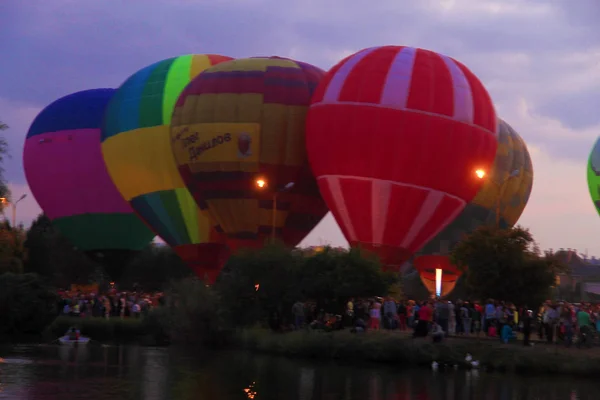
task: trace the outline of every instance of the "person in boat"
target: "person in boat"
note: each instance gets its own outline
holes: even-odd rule
[[[71,327],[68,331],[67,335],[69,339],[69,340],[74,341],[79,340],[80,336],[80,330],[74,327]]]

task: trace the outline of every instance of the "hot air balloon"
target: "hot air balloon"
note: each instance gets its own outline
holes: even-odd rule
[[[204,71],[189,84],[179,98],[173,115],[171,134],[173,153],[183,180],[201,208],[208,210],[228,238],[227,242],[232,249],[262,246],[267,238],[276,236],[294,245],[316,225],[328,210],[320,197],[307,163],[305,145],[305,116],[312,94],[324,72],[309,64],[277,57],[240,59],[219,64]]]
[[[132,254],[146,246],[156,236],[138,217],[116,188],[108,173],[102,156],[100,139],[102,121],[106,106],[115,93],[115,89],[95,89],[75,93],[59,99],[43,109],[33,122],[26,137],[23,158],[24,168],[27,180],[33,194],[42,209],[62,233],[78,248],[102,263],[113,279],[118,280],[124,264]]]
[[[446,273],[450,274],[448,279],[456,281],[456,267],[451,265],[448,256],[456,244],[466,235],[483,225],[497,226],[501,228],[512,227],[516,223],[523,211],[529,199],[533,184],[533,169],[531,159],[525,143],[519,134],[507,123],[499,119],[498,147],[494,163],[489,174],[484,178],[485,183],[477,195],[454,220],[419,251],[419,255],[426,255],[415,258],[415,267],[434,271],[441,268],[444,280]],[[420,275],[425,285],[430,287],[432,282],[424,282],[430,278]],[[443,287],[443,293],[448,294],[451,290],[449,286]]]
[[[385,46],[365,49],[344,59],[327,73],[314,94],[307,118],[307,152],[322,195],[350,244],[376,252],[387,269],[395,270],[457,216],[480,189],[484,176],[492,165],[497,147],[497,119],[490,96],[475,75],[462,64],[446,56],[426,50],[399,46]]]
[[[596,142],[589,156],[587,177],[590,194],[593,202],[599,214],[600,214],[600,136]]]
[[[223,243],[223,237],[216,230],[208,215],[201,212],[181,179],[170,148],[170,122],[176,100],[186,85],[203,70],[232,58],[216,55],[186,55],[157,62],[135,73],[124,82],[108,105],[102,135],[102,151],[110,174],[118,189],[131,206],[146,222],[183,260],[201,278],[213,283],[228,256],[228,249]]]
[[[426,255],[415,258],[414,266],[417,271],[422,282],[429,292],[438,296],[447,296],[454,288],[458,279],[462,274],[461,270],[451,263],[450,259],[446,256],[430,255]]]

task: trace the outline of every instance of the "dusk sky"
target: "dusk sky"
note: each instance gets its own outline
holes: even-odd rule
[[[531,198],[519,223],[530,229],[542,248],[574,248],[600,257],[600,219],[588,195],[586,176],[587,156],[600,132],[600,4],[597,0],[411,0],[380,0],[369,2],[346,0],[277,1],[273,0],[29,0],[1,0],[0,5],[0,119],[11,127],[5,134],[13,157],[5,162],[5,173],[14,197],[29,194],[18,206],[18,219],[27,225],[41,212],[28,188],[22,166],[22,152],[25,135],[33,119],[41,109],[57,98],[84,89],[119,86],[130,74],[147,65],[165,58],[192,53],[213,53],[236,57],[277,55],[311,63],[326,70],[347,55],[366,47],[391,44],[426,48],[454,57],[468,66],[486,85],[496,105],[498,114],[516,129],[528,144],[533,161],[535,178]],[[303,243],[346,245],[341,232],[329,214]]]

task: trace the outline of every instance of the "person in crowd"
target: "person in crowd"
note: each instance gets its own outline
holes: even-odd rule
[[[585,308],[581,308],[577,313],[576,317],[577,321],[578,337],[577,347],[579,348],[585,345],[587,347],[591,347],[592,343],[591,320],[589,312]]]
[[[296,330],[297,330],[301,329],[304,325],[305,313],[305,307],[304,303],[299,300],[293,304],[292,309],[292,313],[294,317],[294,326]]]
[[[555,334],[559,319],[559,313],[556,306],[552,304],[548,304],[544,312],[543,318],[543,322],[545,327],[545,331],[546,337],[548,343],[553,343]]]
[[[379,330],[380,329],[381,319],[381,305],[377,300],[373,300],[369,313],[369,329],[375,330]]]
[[[346,304],[345,315],[345,325],[348,326],[353,326],[354,318],[355,320],[354,303],[354,298],[350,298]]]
[[[383,314],[385,322],[385,328],[389,330],[393,330],[397,328],[398,320],[397,309],[397,305],[394,299],[390,297],[387,297],[383,304]]]
[[[472,326],[471,309],[470,305],[468,301],[467,301],[462,304],[462,305],[460,309],[461,320],[463,325],[463,333],[468,336],[471,332]]]
[[[486,303],[484,311],[484,318],[485,324],[483,328],[485,333],[488,334],[489,330],[490,327],[496,325],[496,308],[493,300],[489,299]]]
[[[438,323],[434,322],[433,321],[431,333],[432,335],[432,339],[434,343],[438,343],[442,341],[446,333],[443,329]]]
[[[503,343],[508,344],[509,341],[513,336],[512,320],[502,325],[502,328],[500,336]]]
[[[406,302],[402,301],[400,301],[397,308],[398,320],[399,330],[404,332],[407,328],[408,312],[408,307],[409,307]]]
[[[419,309],[417,319],[418,317],[418,321],[414,332],[413,337],[426,337],[428,334],[433,315],[433,311],[428,302],[423,302]]]
[[[483,314],[482,316],[482,309],[481,305],[477,302],[474,302],[474,303],[470,309],[470,314],[472,322],[472,332],[479,336],[479,335],[481,331]]]
[[[532,310],[526,310],[524,315],[522,319],[523,325],[523,344],[528,347],[531,346],[530,337],[533,327],[534,319]]]
[[[564,342],[566,347],[570,347],[572,343],[573,338],[574,326],[574,313],[569,304],[563,304],[560,309],[560,324],[562,332]]]
[[[451,302],[439,301],[435,306],[435,319],[437,323],[446,334],[449,334],[449,329],[451,318],[451,314],[454,308]]]
[[[454,310],[455,326],[455,334],[458,335],[463,335],[464,333],[464,324],[463,324],[461,308],[463,307],[463,301],[459,299],[456,303]]]

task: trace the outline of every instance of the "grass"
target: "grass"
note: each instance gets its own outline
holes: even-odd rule
[[[345,331],[328,333],[313,331],[301,331],[282,334],[273,333],[263,329],[250,329],[237,332],[234,338],[234,344],[240,348],[266,353],[297,357],[328,359],[351,361],[366,361],[392,363],[405,366],[414,365],[429,366],[434,360],[440,364],[470,368],[470,364],[464,360],[467,353],[480,362],[481,369],[532,374],[536,373],[545,374],[575,374],[581,376],[597,376],[600,372],[600,349],[567,349],[560,346],[540,345],[533,347],[525,347],[520,343],[504,344],[494,340],[460,339],[449,339],[441,343],[434,344],[430,339],[415,339],[401,334],[385,332],[370,332],[366,334],[355,334]]]

